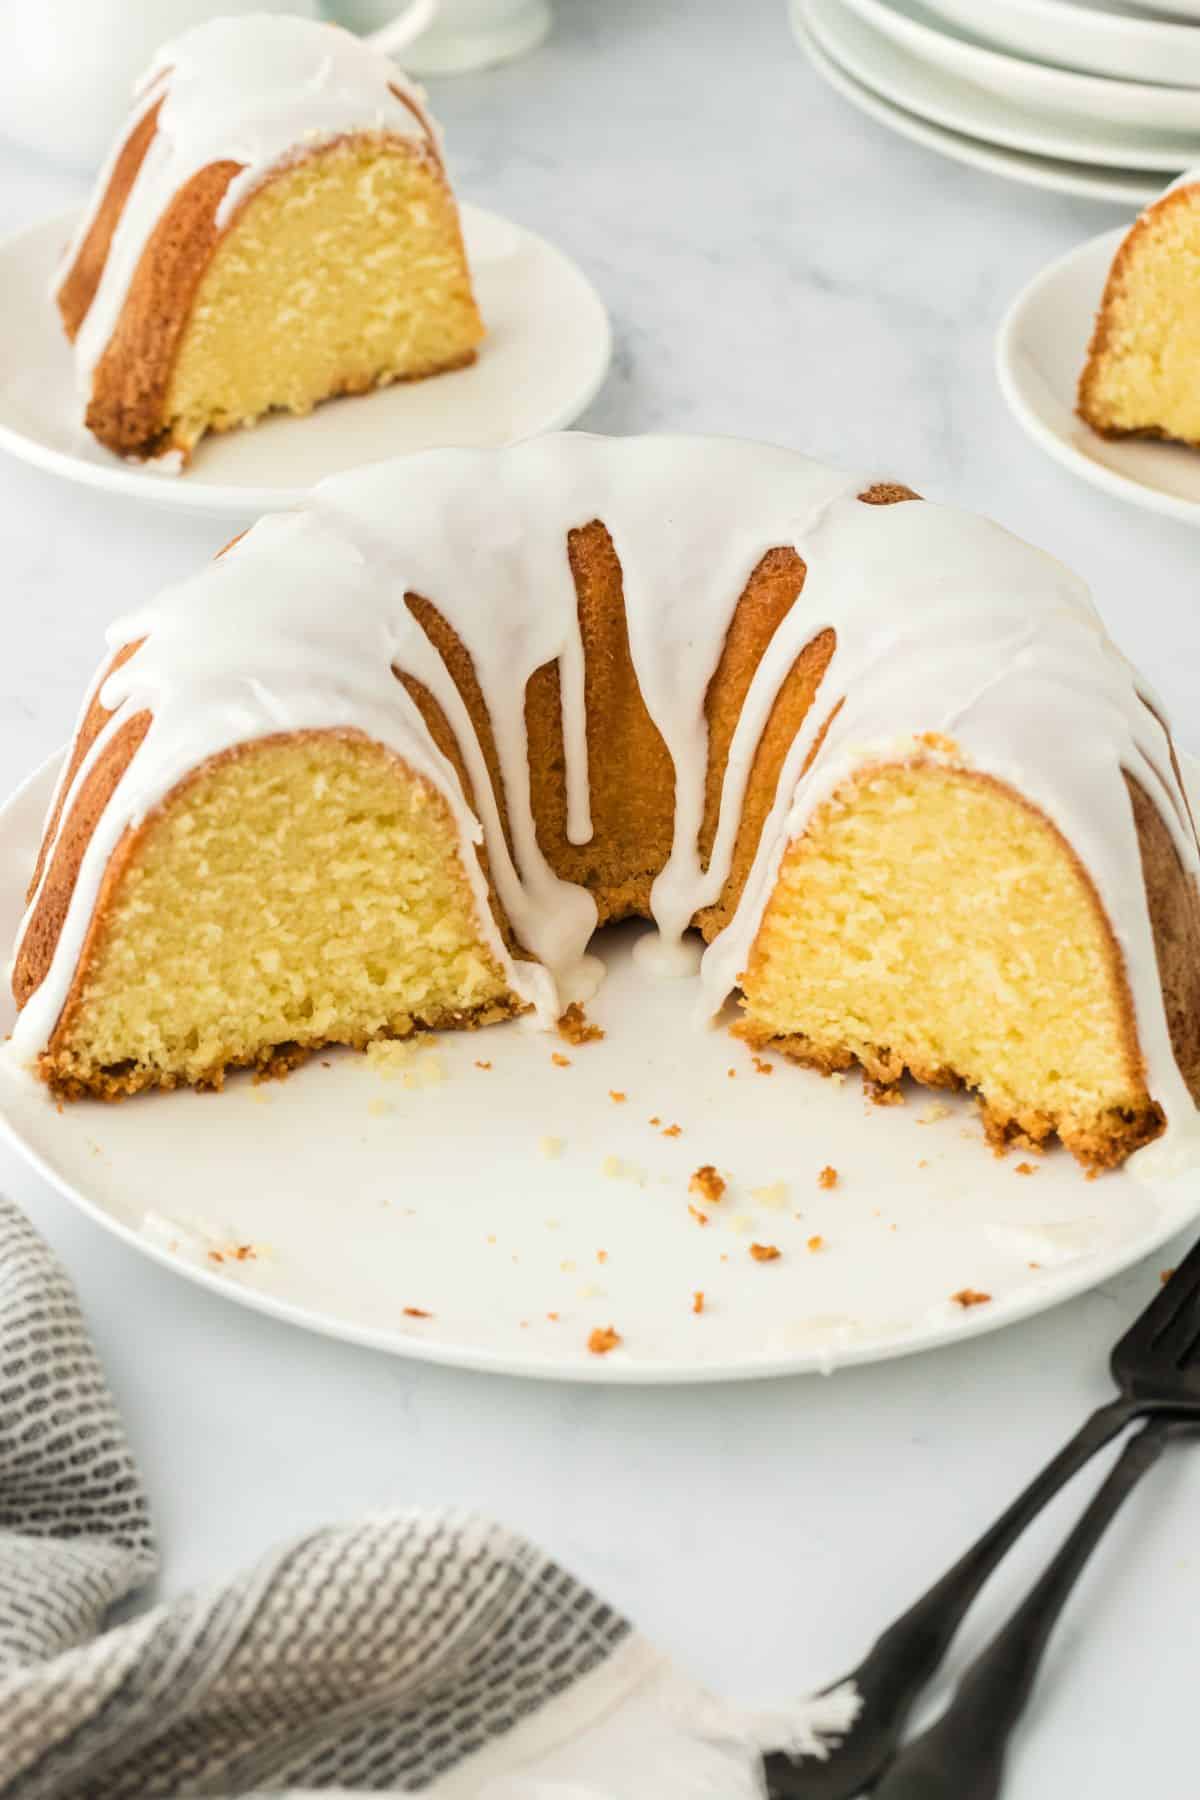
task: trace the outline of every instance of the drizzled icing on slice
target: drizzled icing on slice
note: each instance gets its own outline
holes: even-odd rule
[[[591,895],[553,873],[538,844],[530,790],[524,691],[536,669],[558,665],[571,841],[590,836],[583,649],[567,541],[571,529],[603,520],[621,563],[631,656],[645,704],[674,764],[675,826],[670,858],[653,886],[651,909],[668,955],[696,913],[719,897],[730,871],[750,766],[778,693],[801,650],[825,629],[837,640],[814,703],[790,750],[736,916],[704,954],[700,979],[709,1012],[718,1009],[744,970],[785,850],[825,798],[864,765],[953,748],[952,759],[1009,784],[1055,823],[1091,875],[1125,963],[1150,1088],[1175,1138],[1196,1132],[1196,1110],[1173,1058],[1125,770],[1158,806],[1187,871],[1198,872],[1197,849],[1158,708],[1107,636],[1080,580],[988,521],[923,502],[869,507],[857,496],[871,485],[786,452],[733,440],[657,437],[613,441],[571,433],[500,451],[435,451],[323,482],[304,511],[265,519],[210,568],[111,629],[110,647],[146,640],[100,690],[113,715],[75,777],[62,814],[125,719],[148,710],[153,720],[89,843],[50,971],[19,1017],[14,1043],[27,1060],[46,1044],[67,993],[107,861],[117,841],[194,768],[227,748],[281,731],[348,728],[383,741],[444,795],[462,836],[482,929],[516,992],[550,1022],[596,923]],[[807,566],[803,590],[760,657],[732,739],[709,866],[698,853],[708,759],[704,702],[738,599],[763,555],[792,547]],[[405,602],[409,593],[430,601],[467,650],[488,713],[512,840],[509,847],[482,747],[449,670]],[[453,729],[474,794],[474,813],[394,669],[412,676],[431,692]],[[483,842],[500,904],[532,961],[509,958],[494,926],[473,846]]]
[[[436,148],[435,130],[424,111],[423,96],[387,58],[345,29],[285,14],[257,14],[209,20],[163,46],[136,90],[133,111],[98,180],[91,201],[55,282],[60,285],[85,239],[107,191],[122,146],[145,113],[159,104],[155,132],[117,223],[97,288],[74,345],[79,390],[86,396],[95,369],[115,330],[128,290],[151,233],[177,193],[201,169],[223,160],[241,164],[217,208],[216,225],[224,228],[253,189],[281,162],[353,131],[384,132]]]

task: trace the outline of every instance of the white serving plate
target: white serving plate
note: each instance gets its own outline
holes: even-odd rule
[[[984,143],[929,122],[884,99],[850,75],[819,44],[803,22],[804,0],[790,0],[793,28],[799,44],[820,76],[856,109],[900,135],[954,161],[1035,188],[1138,207],[1161,194],[1163,183],[1139,171],[1097,168],[1011,150]]]
[[[955,26],[1011,52],[1068,68],[1082,69],[1119,79],[1131,79],[1180,86],[1200,87],[1200,34],[1186,24],[1157,20],[1130,12],[1120,0],[963,0],[925,0],[930,9]]]
[[[882,97],[920,117],[961,134],[1015,150],[1091,164],[1158,170],[1161,184],[1200,156],[1200,136],[1185,140],[1111,123],[1097,128],[1083,118],[1034,113],[1026,101],[1014,101],[928,62],[875,24],[875,15],[890,16],[878,0],[804,0],[804,21],[823,49],[850,75]],[[1195,118],[1200,125],[1200,97]]]
[[[1145,135],[1180,134],[1195,153],[1200,134],[1200,91],[1106,78],[1029,61],[993,50],[972,38],[955,35],[931,10],[928,0],[844,0],[865,22],[929,65],[1019,107],[1036,108],[1041,115],[1052,114],[1080,125],[1125,127]]]
[[[0,245],[4,330],[0,338],[0,448],[69,479],[167,507],[245,517],[297,504],[315,482],[328,475],[410,451],[446,445],[498,446],[570,424],[587,407],[604,380],[611,356],[611,329],[602,301],[576,265],[543,238],[499,216],[465,204],[460,217],[487,336],[475,364],[463,370],[324,404],[304,419],[274,414],[255,427],[203,439],[186,474],[172,475],[118,457],[96,442],[83,427],[71,353],[49,294],[50,279],[73,226],[74,214],[44,221]]]
[[[1109,441],[1091,430],[1075,413],[1076,389],[1107,275],[1125,232],[1119,228],[1085,242],[1039,273],[1017,297],[999,329],[995,366],[1001,390],[1015,418],[1038,446],[1092,485],[1139,506],[1200,526],[1200,450],[1178,445],[1135,439]]]
[[[576,1049],[520,1023],[440,1038],[435,1054],[445,1079],[413,1088],[380,1078],[364,1056],[330,1053],[276,1084],[233,1078],[221,1095],[148,1095],[115,1107],[89,1101],[57,1109],[44,1088],[6,1061],[0,1068],[0,1123],[31,1164],[73,1204],[135,1249],[229,1299],[306,1327],[409,1357],[544,1378],[643,1383],[725,1380],[831,1368],[958,1342],[966,1335],[1013,1323],[1090,1287],[1155,1250],[1200,1212],[1200,1177],[1153,1184],[1133,1167],[1089,1182],[1066,1153],[995,1159],[967,1102],[915,1090],[902,1108],[869,1105],[856,1078],[838,1085],[770,1058],[765,1076],[727,1032],[697,1026],[693,981],[653,981],[635,968],[630,948],[640,928],[621,927],[599,941],[609,977],[589,1009],[607,1038]],[[11,941],[58,759],[51,760],[0,811],[0,941]],[[733,1176],[706,1227],[689,1214],[689,1175],[709,1161]],[[590,1331],[613,1324],[624,1344],[606,1357],[588,1353]],[[966,1311],[950,1297],[967,1286],[993,1296]],[[754,1241],[779,1247],[777,1262],[752,1260]],[[826,1163],[841,1175],[832,1191],[817,1186]],[[544,1136],[562,1140],[557,1158],[539,1152]],[[11,1028],[11,1001],[0,1002],[0,1034]],[[787,1197],[758,1194],[782,1181]]]

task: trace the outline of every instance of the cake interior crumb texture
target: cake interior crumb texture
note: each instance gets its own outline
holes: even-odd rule
[[[114,856],[112,903],[100,914],[84,992],[56,1035],[49,1072],[59,1086],[82,1086],[111,1095],[182,1082],[219,1084],[226,1065],[267,1064],[284,1048],[333,1043],[361,1045],[378,1036],[405,1036],[419,1027],[487,1022],[511,1011],[504,977],[479,935],[473,897],[461,865],[456,827],[443,799],[385,749],[355,734],[312,733],[258,743],[213,762],[182,784],[144,825],[137,845],[124,844]]]
[[[1142,434],[1200,445],[1200,182],[1169,194],[1136,223],[1116,257],[1099,314],[1088,360],[1080,383],[1079,404],[1082,417],[1100,432],[1110,435]]]
[[[483,332],[473,298],[451,190],[430,156],[376,134],[363,134],[305,157],[264,184],[250,197],[217,247],[199,285],[167,389],[165,410],[172,442],[189,450],[205,431],[246,425],[275,407],[303,415],[324,397],[432,374],[471,361]]]
[[[1055,1132],[1086,1162],[1105,1165],[1159,1132],[1161,1121],[1145,1091],[1122,966],[1092,884],[1071,850],[1046,818],[997,781],[931,762],[879,767],[833,795],[788,850],[744,980],[745,1035],[829,1071],[859,1061],[875,1081],[892,1085],[906,1072],[929,1085],[966,1085],[979,1093],[990,1133],[1041,1141]]]

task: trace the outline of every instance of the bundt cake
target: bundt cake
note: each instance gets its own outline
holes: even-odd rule
[[[203,434],[248,424],[275,407],[303,414],[324,398],[454,369],[472,361],[484,330],[475,304],[454,200],[422,97],[384,56],[340,27],[282,14],[220,18],[198,26],[164,47],[137,91],[133,114],[104,170],[56,283],[57,304],[74,349],[87,427],[109,448],[127,457],[189,456]]]
[[[965,1084],[978,1093],[994,1138],[1061,1139],[1089,1166],[1112,1165],[1163,1130],[1194,1131],[1200,1079],[1200,915],[1195,834],[1163,714],[1109,640],[1078,578],[993,524],[788,453],[735,440],[562,435],[501,451],[433,451],[323,482],[302,511],[265,518],[206,569],[114,626],[53,802],[15,958],[15,1054],[65,1097],[220,1082],[230,1066],[279,1064],[316,1046],[496,1020],[528,1008],[552,1025],[596,925],[631,915],[652,918],[668,946],[694,926],[708,943],[700,973],[709,1015],[739,988],[743,1035],[827,1071],[859,1061],[875,1083]]]
[[[1078,413],[1095,430],[1106,437],[1141,436],[1200,444],[1200,170],[1184,177],[1141,214],[1120,246],[1108,277],[1078,391]]]

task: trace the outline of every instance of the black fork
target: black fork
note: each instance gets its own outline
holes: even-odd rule
[[[1022,1532],[1072,1476],[1133,1421],[1151,1416],[1200,1421],[1200,1247],[1199,1243],[1113,1350],[1110,1365],[1121,1396],[1099,1408],[1013,1503],[941,1579],[882,1634],[857,1670],[842,1679],[856,1686],[862,1706],[853,1726],[825,1761],[794,1761],[781,1751],[767,1755],[764,1766],[770,1800],[849,1800],[874,1787],[894,1756],[914,1701],[935,1673],[969,1606]],[[998,1742],[999,1762],[1008,1730],[1018,1716],[1049,1631],[1094,1542],[1137,1477],[1156,1458],[1162,1434],[1138,1438],[1093,1503],[1098,1509],[1106,1492],[1109,1509],[1102,1519],[1089,1507],[1094,1533],[1069,1579],[1046,1586],[1054,1564],[1027,1604],[1037,1615],[1008,1639],[1008,1683],[1000,1682],[1011,1714]],[[1001,1658],[998,1653],[990,1681],[976,1683],[976,1694],[996,1688]],[[894,1800],[904,1793],[938,1795],[928,1779],[926,1788],[895,1789]],[[1134,1476],[1125,1487],[1116,1480],[1121,1469]],[[958,1795],[977,1792],[959,1783]],[[1026,1685],[1018,1697],[1018,1670]],[[1033,1600],[1044,1587],[1038,1609]],[[980,1796],[996,1791],[983,1785]],[[1018,1638],[1027,1654],[1017,1654]]]

